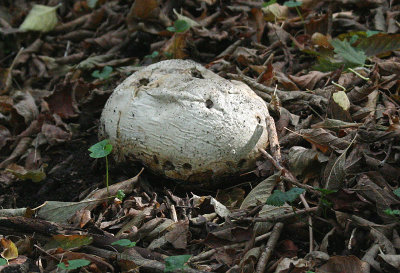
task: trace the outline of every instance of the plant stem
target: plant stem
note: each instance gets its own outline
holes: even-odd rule
[[[305,29],[305,22],[303,17],[300,11],[297,6],[295,8],[303,24],[303,25]]]
[[[359,73],[353,69],[352,68],[348,68],[348,70],[352,72],[359,77],[364,80],[367,81],[370,79],[368,78],[363,76]]]
[[[109,157],[105,156],[106,162],[106,181],[107,191],[108,195],[110,195],[109,190],[109,182],[108,167],[108,158]]]

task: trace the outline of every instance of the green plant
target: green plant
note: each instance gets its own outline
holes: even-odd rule
[[[300,194],[302,194],[305,190],[301,188],[293,188],[286,192],[283,192],[279,190],[275,190],[268,198],[266,202],[266,204],[274,206],[282,206],[287,202],[291,203],[292,202],[298,198]]]
[[[59,263],[57,266],[62,269],[67,270],[72,270],[89,265],[91,263],[89,260],[83,259],[73,259],[75,260],[71,260],[67,261],[67,264],[63,262]]]
[[[182,33],[190,29],[190,25],[187,21],[183,20],[176,20],[173,26],[167,27],[167,30],[171,32],[178,33]]]
[[[123,200],[125,197],[126,196],[123,190],[118,190],[116,194],[116,196],[120,201],[124,201]]]
[[[262,3],[262,7],[266,7],[275,3],[276,3],[276,0],[270,0],[270,1]]]
[[[109,78],[113,70],[114,69],[110,66],[104,66],[101,72],[98,70],[93,71],[91,75],[92,75],[92,77],[99,79],[105,79]]]
[[[127,247],[132,247],[136,245],[136,242],[133,242],[128,239],[121,239],[119,240],[114,242],[110,245],[117,245]]]
[[[145,57],[143,58],[150,58],[154,60],[155,59],[160,55],[158,51],[153,51],[151,54],[143,56]]]
[[[175,256],[171,256],[164,259],[165,263],[165,267],[164,272],[172,272],[176,270],[183,269],[188,266],[185,265],[189,259],[190,259],[191,255],[179,255]]]
[[[173,55],[174,59],[176,57],[176,53],[177,41],[176,35],[180,33],[184,33],[185,32],[191,28],[190,24],[187,21],[183,20],[176,20],[173,26],[167,27],[167,30],[171,32],[175,33],[174,38],[174,44]]]
[[[0,258],[0,266],[6,265],[8,263],[6,259],[2,258]]]
[[[107,191],[109,195],[109,183],[108,164],[108,160],[107,156],[111,153],[112,149],[112,145],[108,139],[105,139],[91,146],[88,150],[91,152],[89,156],[93,158],[101,158],[105,157],[106,163],[106,181]]]
[[[400,214],[400,210],[395,210],[388,209],[384,210],[384,213],[390,216],[399,216]]]
[[[384,213],[390,216],[399,216],[400,214],[400,210],[397,210],[388,209],[384,210]],[[400,188],[393,190],[393,193],[398,197],[400,197]]]

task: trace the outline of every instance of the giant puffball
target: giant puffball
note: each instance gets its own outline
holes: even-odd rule
[[[116,88],[106,103],[101,116],[99,133],[101,138],[108,138],[114,148],[113,154],[117,162],[129,159],[139,160],[153,172],[164,175],[169,178],[191,182],[208,182],[242,173],[253,169],[257,158],[260,154],[258,149],[268,146],[268,135],[266,129],[266,119],[269,115],[266,103],[243,82],[226,80],[195,62],[187,60],[166,60],[148,66],[131,75]]]

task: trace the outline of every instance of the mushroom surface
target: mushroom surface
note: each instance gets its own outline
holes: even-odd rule
[[[244,172],[254,168],[256,159],[260,154],[257,148],[265,148],[268,144],[268,137],[265,120],[269,115],[266,103],[243,82],[226,80],[195,62],[187,60],[167,60],[147,66],[129,77],[116,88],[106,103],[101,116],[99,133],[101,138],[109,138],[114,148],[113,153],[117,162],[129,159],[139,160],[154,172],[173,179],[195,182],[203,182]]]

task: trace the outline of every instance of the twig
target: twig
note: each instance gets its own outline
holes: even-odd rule
[[[190,260],[190,262],[199,262],[199,261],[207,259],[217,252],[220,249],[226,249],[224,250],[231,249],[235,249],[243,247],[245,247],[247,243],[247,240],[246,242],[238,243],[217,248],[212,249],[201,253],[196,256],[192,257]],[[271,232],[267,232],[269,233],[266,233],[256,237],[255,240],[256,243],[266,239],[271,235]]]
[[[290,183],[306,190],[316,195],[320,196],[322,194],[318,191],[314,190],[314,188],[308,185],[300,183],[295,177],[294,175],[290,173],[287,169],[280,165],[280,163],[278,162],[270,155],[263,149],[259,148],[259,150],[265,157],[269,159],[274,166],[280,171],[282,172],[282,178]]]
[[[281,101],[283,102],[299,100],[305,100],[309,101],[309,103],[315,107],[319,108],[323,105],[327,105],[328,101],[327,99],[321,96],[314,94],[309,93],[305,91],[282,91],[284,90],[276,90],[276,94]],[[248,85],[253,89],[259,90],[259,91],[267,93],[269,95],[273,95],[275,89],[256,82],[255,80],[242,74],[236,74],[228,73],[227,75],[231,78],[237,80],[242,81]],[[237,73],[241,73],[240,69]]]
[[[37,245],[35,243],[34,246],[36,248],[41,252],[47,255],[53,259],[58,262],[60,262],[60,259],[49,253]]]
[[[327,17],[328,15],[327,28],[327,32],[326,34],[328,37],[331,36],[332,31],[333,15],[333,1],[331,0],[327,0],[329,1],[328,6]]]
[[[309,234],[309,244],[310,244],[309,248],[309,252],[310,254],[313,250],[313,241],[314,243],[313,234],[313,226],[312,217],[310,216],[308,216]],[[306,209],[310,209],[310,208],[307,201],[305,200],[304,193],[300,195],[300,198],[303,204]]]
[[[284,222],[294,217],[302,216],[302,215],[316,212],[318,209],[318,207],[314,207],[312,208],[300,210],[296,210],[295,212],[289,212],[278,216],[258,217],[249,217],[237,218],[236,220],[246,221],[261,222]]]
[[[277,243],[283,229],[284,225],[284,224],[280,222],[276,224],[275,224],[270,237],[264,250],[258,262],[256,269],[256,273],[263,273],[275,247]]]
[[[171,217],[174,222],[178,222],[177,214],[175,208],[176,207],[172,204],[171,203],[170,209],[171,213]]]
[[[272,153],[274,159],[280,164],[281,160],[281,155],[279,142],[275,124],[274,120],[270,115],[266,117],[266,124],[268,135],[270,145],[270,149]]]

